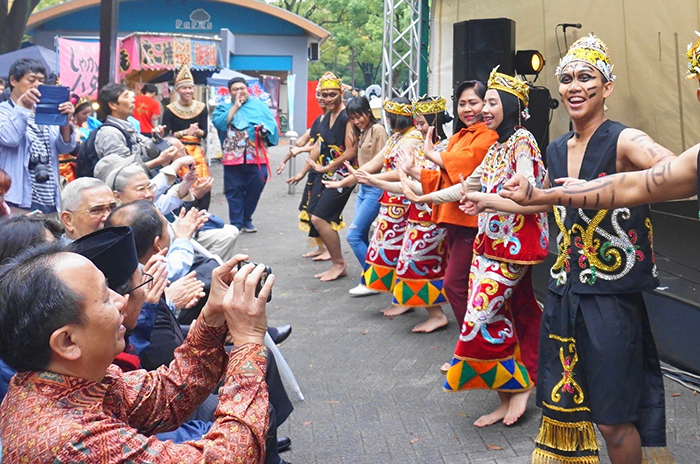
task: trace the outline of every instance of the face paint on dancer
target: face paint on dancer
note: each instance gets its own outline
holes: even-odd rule
[[[338,90],[325,89],[321,91],[321,96],[323,100],[324,104],[326,110],[333,110],[337,108],[342,101],[341,94],[342,93]]]
[[[568,114],[574,119],[579,119],[591,114],[598,114],[604,106],[605,100],[613,92],[614,84],[606,80],[600,71],[585,62],[577,61],[566,65],[561,71],[559,78],[559,90],[560,98]]]

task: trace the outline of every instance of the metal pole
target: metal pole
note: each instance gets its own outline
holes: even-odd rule
[[[292,178],[296,173],[296,157],[292,157],[288,163],[288,178]],[[295,184],[288,184],[288,195],[295,195]],[[294,146],[297,139],[298,138],[294,137],[290,139],[290,146]]]
[[[118,0],[101,0],[100,5],[100,56],[98,82],[100,88],[113,81],[115,75],[116,39],[118,24]]]

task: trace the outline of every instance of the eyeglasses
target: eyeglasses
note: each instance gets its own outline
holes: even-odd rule
[[[151,275],[144,272],[142,274],[143,282],[128,290],[129,291],[124,291],[122,295],[126,295],[131,293],[139,288],[148,285],[149,290],[151,288],[151,284],[154,280],[154,276]]]
[[[97,218],[110,213],[115,209],[116,209],[117,205],[116,201],[107,203],[92,205],[89,209],[83,210],[93,218]]]
[[[237,88],[232,88],[231,87],[230,92],[235,93],[233,92],[238,92],[246,90],[246,87],[239,87]]]
[[[147,190],[153,193],[156,189],[157,188],[156,184],[155,184],[151,182],[152,183],[150,183],[146,185],[142,185],[135,188],[134,187],[134,191],[140,194],[145,194]]]

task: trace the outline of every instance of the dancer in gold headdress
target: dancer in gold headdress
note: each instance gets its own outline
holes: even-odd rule
[[[174,84],[175,92],[179,98],[165,107],[162,123],[166,128],[166,132],[171,133],[183,143],[188,154],[192,156],[196,163],[198,182],[205,182],[210,176],[208,164],[202,146],[202,140],[206,138],[208,130],[208,111],[205,104],[194,99],[194,79],[190,69],[187,65],[183,65],[176,76]],[[209,207],[211,196],[210,190],[195,203],[198,208],[205,209]],[[187,174],[183,171],[182,175]]]
[[[641,292],[658,286],[652,246],[652,226],[648,204],[633,208],[599,209],[624,205],[596,193],[577,205],[584,209],[575,209],[573,200],[556,195],[548,203],[567,206],[553,206],[558,229],[558,258],[550,272],[552,277],[542,319],[542,334],[540,341],[537,399],[544,413],[533,459],[534,464],[560,462],[586,464],[598,462],[598,448],[592,423],[596,423],[604,438],[612,463],[641,463],[645,453],[647,462],[674,462],[666,451],[664,391],[658,359]],[[666,165],[674,156],[644,133],[607,119],[604,112],[605,101],[613,92],[615,78],[606,45],[593,35],[575,41],[557,69],[560,96],[564,107],[571,118],[574,130],[553,141],[547,149],[548,172],[544,187],[576,178],[609,184],[609,176],[621,171],[631,178],[644,178],[643,173],[626,173],[656,166],[655,171],[669,172]],[[525,194],[519,201],[526,203],[540,191],[517,176],[501,190],[510,196],[517,184]],[[516,204],[502,198],[476,199],[482,207],[509,209]],[[663,190],[655,178],[653,184]],[[642,186],[651,184],[638,180]]]

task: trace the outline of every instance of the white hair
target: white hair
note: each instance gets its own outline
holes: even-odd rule
[[[113,191],[114,190],[121,192],[125,189],[128,183],[130,178],[140,173],[146,174],[143,168],[137,164],[131,164],[119,169],[118,169],[112,182]]]
[[[62,211],[74,211],[81,207],[82,200],[82,191],[102,187],[107,187],[105,183],[99,179],[91,177],[82,177],[71,182],[65,187],[61,193],[61,207]]]

